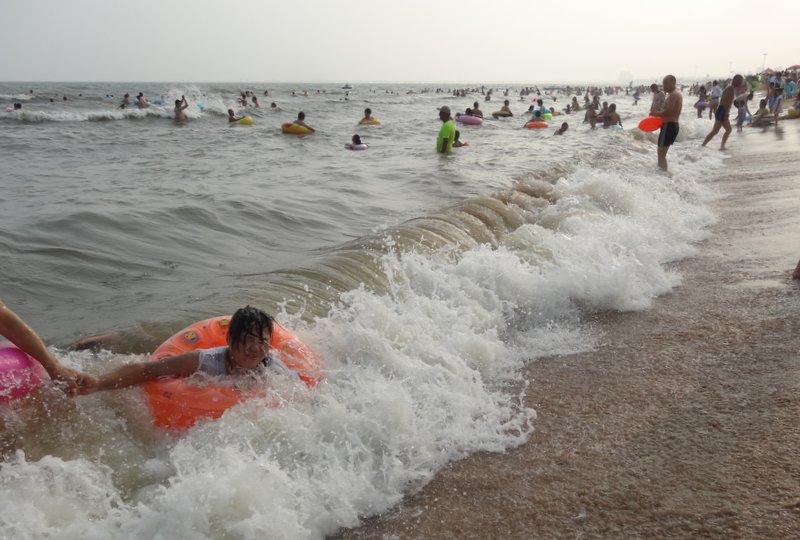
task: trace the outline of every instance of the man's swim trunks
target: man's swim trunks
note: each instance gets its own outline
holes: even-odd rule
[[[667,122],[662,125],[658,140],[658,147],[668,147],[672,145],[675,141],[679,131],[679,124],[676,122]]]
[[[719,106],[716,111],[715,114],[715,118],[717,122],[724,123],[728,118],[728,113],[727,109],[723,106]]]

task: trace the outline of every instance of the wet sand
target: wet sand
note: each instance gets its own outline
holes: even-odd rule
[[[729,161],[712,182],[725,197],[712,205],[718,218],[710,239],[698,245],[698,256],[675,264],[685,283],[670,295],[656,300],[648,312],[602,314],[596,323],[604,342],[597,352],[538,360],[528,367],[527,376],[532,382],[526,402],[538,411],[534,432],[526,444],[503,454],[480,454],[450,465],[420,491],[383,516],[368,519],[362,527],[342,532],[337,539],[451,538],[791,538],[800,536],[800,335],[800,283],[789,279],[800,255],[798,203],[800,199],[800,119],[781,122],[780,129],[745,128],[744,134],[732,133],[728,143]],[[718,149],[721,133],[708,147]]]

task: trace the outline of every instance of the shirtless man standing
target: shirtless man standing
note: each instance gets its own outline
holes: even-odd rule
[[[181,100],[175,100],[175,105],[174,112],[176,121],[183,121],[187,119],[186,115],[184,111],[188,108],[188,104],[184,95]]]
[[[711,132],[705,138],[702,144],[704,146],[718,133],[721,127],[724,127],[725,131],[722,139],[721,148],[724,151],[726,142],[732,130],[729,119],[729,115],[735,95],[735,88],[739,87],[743,81],[743,77],[737,74],[729,85],[724,90],[721,96],[719,105],[715,113],[715,122]]]
[[[682,108],[682,95],[676,89],[676,78],[672,75],[667,75],[663,80],[663,90],[666,94],[666,98],[662,110],[650,113],[656,116],[662,117],[664,121],[659,135],[657,152],[658,156],[658,167],[664,171],[667,171],[667,164],[666,155],[670,147],[674,142],[679,132],[679,119]]]
[[[653,99],[650,110],[651,116],[652,113],[662,111],[666,97],[664,92],[660,91],[657,84],[653,83],[650,88],[652,93]]]

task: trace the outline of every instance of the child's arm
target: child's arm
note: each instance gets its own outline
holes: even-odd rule
[[[193,374],[199,366],[199,354],[197,350],[179,355],[152,362],[139,362],[128,364],[96,378],[94,382],[79,389],[80,394],[90,394],[94,392],[121,388],[138,385],[150,380],[166,376],[173,376],[184,377]]]

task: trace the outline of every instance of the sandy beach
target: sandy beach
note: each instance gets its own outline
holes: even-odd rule
[[[797,165],[800,122],[786,121],[777,129],[745,128],[744,134],[732,133],[728,145],[729,161],[711,181],[723,197],[712,205],[718,220],[695,257],[675,264],[684,284],[645,312],[601,314],[595,321],[603,342],[596,352],[538,360],[527,367],[530,386],[526,403],[538,410],[534,433],[525,445],[503,454],[480,454],[450,465],[420,491],[383,516],[369,519],[361,528],[340,533],[340,539],[411,538],[787,538],[800,536],[800,463],[796,456],[800,441],[800,360],[800,325],[796,316],[800,287],[789,278],[800,254],[797,241],[800,180]],[[717,151],[722,134],[710,143],[709,151]]]

